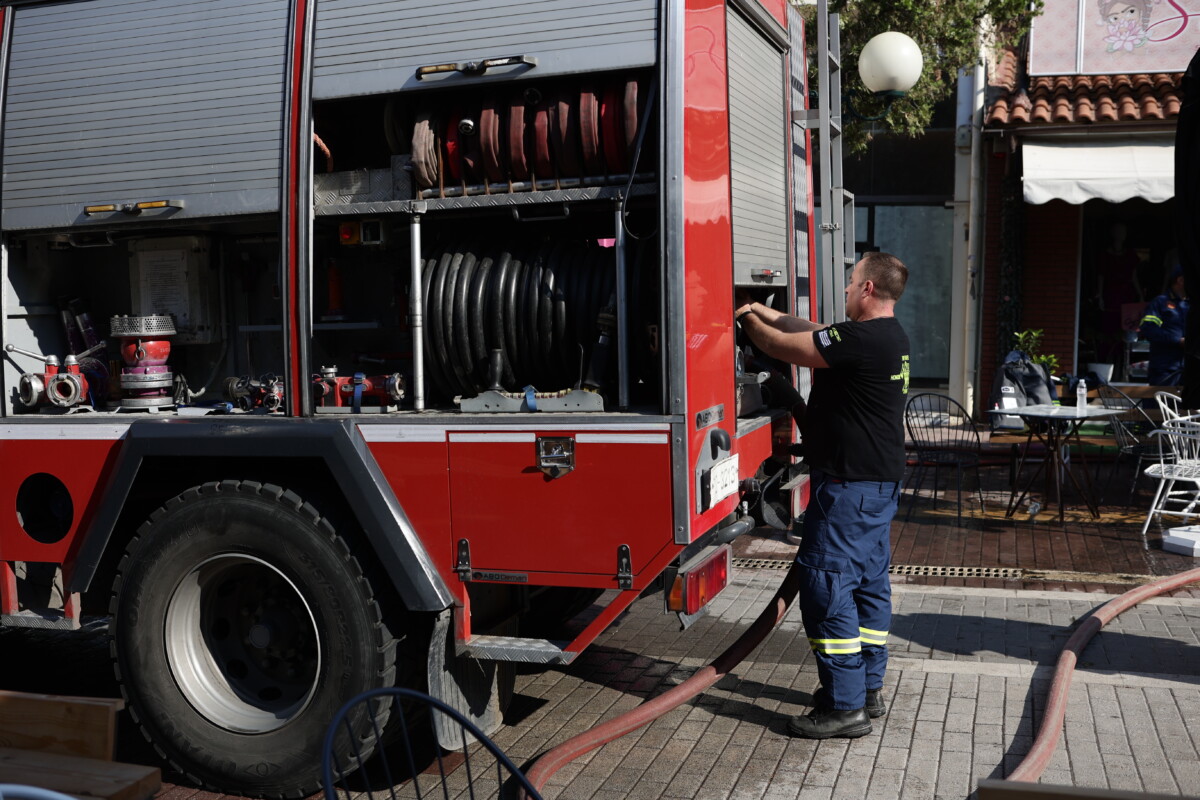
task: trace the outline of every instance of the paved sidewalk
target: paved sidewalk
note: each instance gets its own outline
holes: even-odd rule
[[[778,800],[799,798],[957,800],[970,796],[980,778],[1003,778],[1029,749],[1058,653],[1077,621],[1112,596],[1108,594],[894,583],[895,614],[891,628],[892,661],[885,692],[891,708],[870,736],[855,740],[802,741],[786,735],[786,717],[805,712],[818,678],[796,608],[751,656],[713,689],[639,730],[570,764],[550,780],[545,796],[562,800],[690,799]],[[1152,600],[1121,615],[1096,637],[1084,653],[1072,685],[1064,736],[1043,782],[1200,796],[1200,598],[1172,597]],[[641,599],[572,666],[554,669],[527,668],[519,677],[507,724],[494,738],[521,765],[555,745],[677,684],[728,647],[760,613],[783,579],[788,562],[776,560],[754,569],[734,568],[733,585],[713,603],[710,614],[682,633],[657,596]],[[51,632],[0,629],[0,652],[22,652],[23,669],[5,669],[5,688],[116,697],[102,627],[69,642]],[[119,759],[153,764],[153,755],[125,720]],[[157,800],[220,800],[220,795],[168,784]],[[66,647],[72,668],[61,670]]]
[[[765,799],[788,798],[966,798],[981,778],[1003,778],[1029,749],[1057,655],[1076,621],[1107,600],[1109,595],[999,589],[897,585],[891,638],[893,659],[885,692],[891,708],[870,736],[856,740],[802,741],[787,736],[786,717],[805,711],[818,678],[796,608],[749,659],[710,692],[568,766],[551,779],[545,796],[569,800],[635,798]],[[1105,628],[1085,651],[1071,689],[1065,732],[1043,783],[1194,795],[1200,786],[1200,599],[1155,599],[1127,612]],[[781,569],[735,569],[733,586],[715,602],[711,615],[681,634],[652,597],[639,602],[573,666],[520,676],[509,725],[495,738],[519,763],[681,681],[733,642],[771,597],[785,574]]]

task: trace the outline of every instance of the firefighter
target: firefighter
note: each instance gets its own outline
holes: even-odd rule
[[[890,525],[896,511],[904,463],[903,414],[909,379],[909,341],[893,310],[904,289],[909,271],[895,255],[868,253],[854,266],[846,294],[847,321],[826,326],[788,315],[740,295],[735,318],[753,342],[769,356],[814,369],[812,390],[802,436],[811,475],[811,498],[805,517],[797,559],[800,572],[800,606],[804,626],[816,658],[821,687],[814,694],[813,710],[788,721],[790,734],[805,738],[859,737],[872,732],[871,720],[887,712],[881,689],[887,662],[886,641],[891,614],[889,575]]]
[[[1155,386],[1179,386],[1183,381],[1185,330],[1189,306],[1182,267],[1176,264],[1170,275],[1167,292],[1156,297],[1148,306],[1140,324],[1139,334],[1150,343],[1150,353],[1148,369],[1148,383]]]

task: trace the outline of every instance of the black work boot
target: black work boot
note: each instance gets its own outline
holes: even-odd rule
[[[825,739],[838,737],[849,738],[857,738],[869,734],[872,730],[872,725],[865,709],[844,710],[816,707],[806,715],[792,717],[788,723],[789,734],[797,737],[811,739]]]
[[[867,689],[866,694],[865,709],[869,717],[873,719],[881,717],[886,714],[887,708],[882,696],[882,689]],[[827,707],[831,705],[827,691],[824,686],[820,686],[813,692],[813,706],[818,707]]]

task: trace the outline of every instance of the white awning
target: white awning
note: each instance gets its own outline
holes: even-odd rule
[[[1077,138],[1050,141],[1025,139],[1023,143],[1024,198],[1028,203],[1040,204],[1060,198],[1074,205],[1095,198],[1117,203],[1136,197],[1153,202],[1162,202],[1174,196],[1174,146],[1171,138],[1122,137],[1109,139],[1096,137],[1082,140]]]

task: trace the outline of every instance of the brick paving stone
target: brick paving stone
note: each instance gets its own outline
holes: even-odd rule
[[[950,796],[957,795],[963,797],[971,793],[974,787],[971,780],[971,762],[969,753],[961,752],[944,751],[939,762],[936,789],[936,796]]]
[[[874,764],[873,758],[855,754],[847,756],[842,764],[832,797],[836,800],[843,797],[847,800],[858,800],[870,796],[867,792]]]

